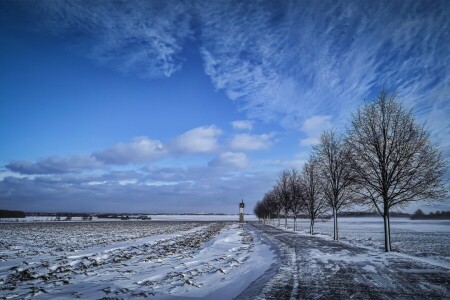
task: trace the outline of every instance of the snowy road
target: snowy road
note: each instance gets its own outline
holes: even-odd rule
[[[247,224],[249,230],[254,231],[274,247],[278,248],[279,265],[273,267],[263,276],[253,283],[240,295],[239,299],[348,299],[352,298],[361,299],[450,299],[450,270],[445,268],[428,264],[419,260],[396,253],[387,253],[361,248],[322,238],[287,231],[277,228],[256,223]]]

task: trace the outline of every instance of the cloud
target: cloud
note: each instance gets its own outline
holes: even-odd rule
[[[188,179],[188,174],[186,169],[179,167],[167,167],[159,168],[151,166],[147,166],[142,169],[146,174],[146,177],[145,175],[146,180],[163,181],[183,181]]]
[[[190,130],[178,136],[173,140],[165,144],[157,140],[153,140],[147,137],[136,137],[129,143],[120,143],[106,150],[95,152],[93,155],[99,160],[107,164],[116,165],[123,165],[133,163],[142,163],[163,158],[173,155],[181,155],[201,153],[209,153],[215,151],[219,148],[218,141],[218,137],[223,133],[220,129],[213,125],[209,126],[198,127]]]
[[[140,163],[161,158],[168,153],[164,146],[160,141],[152,140],[147,137],[135,137],[131,143],[120,143],[108,149],[94,153],[95,158],[108,164],[119,164]]]
[[[88,57],[99,64],[115,69],[125,74],[130,74],[145,78],[168,77],[181,68],[183,60],[180,54],[186,41],[192,37],[191,23],[192,19],[188,5],[178,1],[128,1],[98,2],[88,3],[82,0],[60,1],[44,0],[38,2],[18,4],[13,5],[23,5],[30,14],[28,18],[35,20],[32,30],[39,30],[49,32],[65,41],[70,49]]]
[[[331,120],[331,116],[314,116],[305,120],[301,127],[301,131],[306,135],[306,138],[300,140],[300,145],[304,146],[308,146],[315,145],[319,143],[321,133],[325,130],[332,128]]]
[[[76,155],[65,157],[54,156],[35,162],[36,163],[25,161],[12,161],[5,167],[11,171],[26,175],[39,174],[59,174],[76,172],[80,172],[84,170],[99,168],[104,166],[102,162],[98,160],[93,155]]]
[[[238,120],[231,122],[233,128],[239,130],[252,130],[253,128],[253,121],[247,120]]]
[[[179,136],[169,144],[173,152],[178,153],[184,154],[195,153],[207,153],[212,152],[218,149],[218,137],[223,133],[220,129],[213,125],[208,127],[201,127],[195,128],[184,133]]]
[[[19,6],[26,11],[34,30],[53,33],[67,43],[69,47],[101,64],[131,75],[149,78],[170,76],[182,67],[183,60],[182,53],[186,46],[198,45],[204,62],[204,70],[216,88],[225,92],[251,118],[280,123],[287,128],[297,128],[311,115],[332,115],[344,121],[365,98],[370,98],[382,86],[394,89],[413,107],[420,121],[430,120],[430,129],[435,140],[449,148],[450,119],[445,117],[450,114],[448,63],[450,54],[447,48],[450,38],[442,24],[446,24],[449,17],[447,1],[394,1],[285,1],[281,4],[273,1],[246,2],[220,1],[116,1],[88,3],[84,1],[56,1],[45,0],[33,2],[10,1],[3,8],[13,10]]]
[[[267,184],[275,181],[278,172],[259,172],[246,168],[246,156],[242,153],[223,153],[207,165],[195,165],[182,168],[176,166],[139,168],[138,170],[116,171],[107,170],[102,174],[59,174],[20,178],[15,176],[8,176],[0,180],[0,203],[7,209],[23,209],[27,211],[48,211],[127,212],[195,212],[204,211],[228,213],[234,213],[241,198],[244,198],[249,207],[259,200],[267,189]]]
[[[282,4],[266,1],[255,3],[210,2],[200,5],[199,14],[202,26],[202,51],[205,73],[210,76],[215,87],[225,91],[251,118],[277,122],[288,128],[297,128],[311,115],[333,115],[338,120],[346,120],[359,104],[365,99],[370,99],[383,86],[394,89],[416,112],[420,121],[431,120],[430,127],[435,140],[449,147],[450,118],[442,118],[450,113],[448,65],[442,62],[450,60],[450,54],[445,45],[450,44],[450,37],[442,26],[448,18],[448,6],[445,1],[436,1],[430,6],[428,1],[403,2],[380,1],[376,2],[360,1],[286,1]],[[303,143],[310,144],[315,142],[313,138],[307,138]]]
[[[193,128],[192,129],[178,136],[171,142],[166,145],[157,140],[153,140],[145,136],[133,138],[130,143],[119,143],[109,148],[95,152],[89,155],[76,155],[64,157],[54,156],[33,162],[25,161],[13,161],[5,166],[9,171],[27,175],[75,173],[90,170],[103,168],[114,165],[124,165],[136,163],[143,163],[156,160],[173,155],[183,155],[197,153],[209,153],[217,150],[219,146],[217,139],[223,132],[215,126]]]
[[[273,136],[273,134],[262,134],[258,135],[246,134],[236,134],[232,139],[229,146],[233,149],[238,150],[248,151],[253,150],[261,150],[268,149],[272,143],[271,139]]]
[[[251,2],[247,1],[118,1],[100,2],[43,0],[34,2],[8,1],[2,8],[22,6],[35,30],[50,32],[65,42],[68,48],[102,65],[128,75],[150,78],[171,76],[182,67],[184,47],[199,47],[205,70],[215,88],[224,92],[248,118],[277,123],[289,128],[300,129],[305,136],[300,143],[305,146],[317,143],[320,130],[347,119],[364,98],[371,100],[382,85],[395,90],[422,122],[427,120],[434,141],[442,145],[446,154],[450,153],[450,127],[449,74],[448,69],[450,36],[446,27],[449,18],[448,1],[268,1]],[[25,174],[47,174],[34,179],[4,177],[0,184],[1,203],[27,203],[39,209],[46,199],[63,208],[78,207],[75,203],[82,200],[87,208],[96,194],[98,208],[110,207],[104,204],[125,199],[124,204],[117,204],[116,209],[133,209],[128,203],[131,194],[135,197],[134,208],[153,207],[156,202],[183,208],[187,208],[186,199],[211,208],[221,201],[232,201],[249,192],[256,200],[273,174],[250,174],[225,182],[217,175],[215,165],[244,165],[245,157],[239,151],[251,150],[250,136],[236,138],[234,152],[222,153],[208,166],[156,171],[146,174],[122,175],[121,179],[69,174],[113,164],[143,163],[176,154],[209,153],[221,150],[218,140],[221,131],[213,126],[190,130],[167,144],[146,137],[117,145],[81,159],[72,157],[53,157],[35,162],[13,161],[8,166],[9,170]],[[181,183],[171,186],[145,186],[145,182],[158,179]],[[119,180],[137,183],[121,187]],[[89,185],[84,180],[103,184]]]
[[[230,152],[226,152],[221,154],[216,158],[212,160],[208,163],[208,166],[212,167],[227,168],[245,168],[249,166],[249,162],[245,153]]]
[[[158,140],[154,140],[144,136],[133,138],[129,143],[119,143],[109,148],[94,152],[88,155],[76,155],[64,157],[54,156],[33,162],[25,161],[13,161],[5,166],[10,171],[26,175],[75,173],[114,166],[145,163],[151,161],[156,161],[166,157],[183,155],[198,154],[205,154],[217,151],[219,148],[218,137],[223,133],[220,129],[213,125],[193,128],[192,129],[174,138],[172,141],[165,144]]]

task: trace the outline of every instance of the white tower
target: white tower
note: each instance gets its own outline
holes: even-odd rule
[[[239,221],[240,223],[244,223],[244,209],[245,205],[243,201],[243,199],[242,199],[240,204],[239,205]]]

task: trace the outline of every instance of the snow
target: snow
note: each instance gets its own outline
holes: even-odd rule
[[[245,225],[228,222],[146,222],[76,222],[68,223],[54,222],[15,224],[0,224],[0,261],[0,298],[15,298],[34,297],[38,299],[97,298],[107,297],[138,298],[152,296],[163,299],[178,297],[217,298],[232,298],[237,296],[253,281],[264,273],[274,261],[274,252],[251,230],[247,230]]]
[[[288,228],[281,232],[287,234],[284,238],[274,229],[274,236],[269,238],[261,233],[258,227],[223,220],[237,220],[237,215],[161,215],[149,221],[56,222],[38,221],[11,223],[0,223],[0,298],[12,298],[63,299],[79,297],[85,299],[108,297],[134,299],[151,296],[157,299],[189,298],[228,299],[253,295],[261,290],[269,296],[271,287],[283,285],[288,275],[293,276],[286,290],[290,297],[296,297],[302,282],[314,282],[314,278],[349,272],[355,265],[360,271],[355,280],[367,283],[368,278],[376,284],[384,284],[392,266],[401,264],[406,272],[425,273],[433,271],[432,265],[450,269],[450,221],[415,221],[399,218],[391,218],[393,253],[383,253],[383,222],[381,218],[339,218],[340,243],[332,241],[333,220],[316,221],[315,235],[311,240],[308,220],[298,220],[300,231],[292,233],[293,221],[289,219]],[[278,237],[285,245],[278,249],[273,245]],[[265,284],[260,278],[272,278],[271,285]],[[281,253],[282,260],[281,267],[277,267],[280,263],[277,253]],[[406,266],[418,266],[411,270]],[[276,238],[271,244],[268,240]]]
[[[447,284],[450,279],[448,269],[422,262],[411,257],[392,252],[388,253],[378,249],[367,247],[359,247],[346,242],[333,241],[329,236],[317,235],[310,235],[304,232],[296,232],[273,226],[267,226],[260,224],[253,224],[256,228],[271,240],[279,249],[280,264],[276,273],[266,281],[251,285],[262,287],[249,298],[256,299],[352,299],[393,299],[409,297],[416,299],[438,299],[447,298],[450,291]]]
[[[450,220],[413,220],[406,218],[391,218],[391,239],[393,254],[400,255],[445,268],[450,269],[450,230]],[[380,217],[370,217],[350,218],[342,217],[338,219],[339,238],[341,242],[373,250],[384,251],[384,236],[383,219]],[[333,219],[316,221],[314,228],[315,236],[319,236],[323,238],[332,240],[333,228]],[[309,220],[303,219],[298,219],[297,224],[299,229],[298,234],[309,235]],[[288,230],[293,230],[293,220],[288,218]],[[269,222],[270,224],[277,225],[277,219]],[[281,227],[284,227],[284,218],[281,221]]]

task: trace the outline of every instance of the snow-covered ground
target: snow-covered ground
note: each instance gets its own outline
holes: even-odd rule
[[[258,232],[277,246],[277,267],[268,272],[272,276],[264,276],[251,284],[249,288],[240,295],[240,299],[411,299],[449,299],[450,291],[450,274],[449,269],[427,263],[405,255],[400,255],[394,252],[389,253],[368,247],[360,247],[348,243],[338,242],[324,236],[312,235],[285,230],[279,227],[253,223]]]
[[[168,222],[147,221],[143,222],[52,222],[8,224],[0,224],[0,298],[19,299],[31,297],[41,299],[69,298],[96,299],[104,297],[137,298],[152,296],[159,298],[183,297],[224,298],[232,298],[237,296],[252,282],[263,274],[273,262],[274,254],[251,230],[244,230],[244,226],[235,223],[217,222]]]
[[[106,221],[98,222],[31,220],[26,222],[0,223],[0,299],[20,299],[24,298],[53,299],[80,298],[84,299],[115,298],[179,298],[190,297],[216,299],[229,299],[239,295],[244,299],[256,294],[260,298],[271,295],[302,295],[304,284],[313,284],[312,274],[323,277],[334,272],[344,272],[352,283],[352,270],[356,267],[364,278],[377,271],[388,277],[392,265],[401,264],[406,269],[410,267],[422,268],[440,280],[440,275],[445,281],[450,265],[450,221],[414,221],[402,218],[391,218],[393,248],[395,252],[386,256],[383,251],[383,223],[381,218],[339,218],[340,243],[331,241],[333,222],[329,220],[316,221],[314,239],[309,236],[309,220],[298,220],[299,232],[292,232],[293,220],[288,220],[288,229],[282,231],[270,225],[263,235],[261,227],[236,224],[236,215],[225,216],[221,215],[153,215],[151,221]],[[407,291],[407,275],[399,273],[395,280],[404,284]],[[374,279],[373,288],[383,280]],[[307,261],[315,261],[317,269]],[[362,293],[363,289],[356,285],[355,289]],[[320,291],[313,289],[308,289],[315,293]],[[277,226],[277,219],[271,222]],[[435,269],[426,266],[440,266]],[[364,284],[373,284],[366,280]]]
[[[444,267],[450,269],[450,220],[411,220],[407,218],[391,218],[391,239],[393,251],[405,255],[409,255],[426,262]],[[343,217],[338,219],[339,237],[342,242],[362,247],[383,251],[384,247],[384,236],[383,219],[379,217],[345,218]],[[328,239],[332,239],[333,229],[333,220],[319,220],[315,222],[314,233]],[[299,232],[303,234],[309,234],[309,220],[301,219],[297,221]],[[293,230],[293,220],[288,218],[288,230]],[[268,223],[278,226],[278,220],[273,220]],[[284,228],[285,220],[281,218],[280,223]]]

